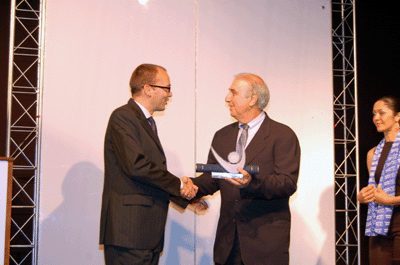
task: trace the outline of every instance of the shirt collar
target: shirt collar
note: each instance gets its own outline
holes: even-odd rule
[[[147,120],[150,116],[151,118],[151,115],[149,111],[139,103],[136,101],[134,102],[139,106],[146,118]]]
[[[249,129],[259,125],[263,122],[266,116],[265,112],[263,110],[257,117],[248,123],[247,124],[249,127]],[[244,123],[239,122],[239,128],[241,128]]]

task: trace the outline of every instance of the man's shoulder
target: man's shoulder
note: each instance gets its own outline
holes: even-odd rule
[[[111,116],[126,116],[124,115],[132,116],[132,114],[136,113],[137,115],[138,111],[132,103],[132,102],[129,101],[128,103],[121,106],[117,108],[112,112]]]
[[[261,130],[265,131],[264,135],[268,135],[278,140],[286,140],[290,139],[297,140],[298,142],[298,137],[294,131],[290,126],[272,119],[267,115],[260,128],[260,130]]]
[[[136,124],[140,124],[141,122],[141,117],[139,112],[133,108],[128,104],[125,104],[115,109],[111,114],[109,118],[108,125],[108,127],[112,125],[113,124],[129,124],[131,125]]]
[[[282,132],[286,133],[295,134],[295,133],[291,127],[287,125],[272,119],[269,119],[269,121],[271,125],[270,127],[272,132]]]

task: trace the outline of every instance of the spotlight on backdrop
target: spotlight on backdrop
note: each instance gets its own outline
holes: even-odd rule
[[[139,3],[142,5],[147,5],[145,4],[149,1],[147,0],[139,0]]]

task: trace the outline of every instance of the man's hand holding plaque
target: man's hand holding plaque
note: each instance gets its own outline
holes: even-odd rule
[[[237,168],[241,175],[242,173],[242,178],[226,178],[225,180],[232,185],[238,188],[246,188],[249,184],[252,178],[250,174],[248,172],[241,168]]]
[[[246,156],[244,150],[240,154],[236,152],[231,152],[228,156],[228,161],[226,161],[217,154],[213,147],[210,148],[212,152],[219,164],[196,164],[196,172],[210,172],[213,178],[226,179],[229,183],[238,188],[243,188],[248,186],[252,178],[250,174],[258,174],[259,169],[258,166],[250,165],[244,166]]]

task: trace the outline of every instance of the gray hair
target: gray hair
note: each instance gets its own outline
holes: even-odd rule
[[[268,104],[270,99],[270,92],[268,87],[261,77],[257,75],[249,73],[240,73],[234,76],[237,78],[242,79],[246,81],[250,84],[250,87],[246,97],[249,97],[254,94],[257,94],[258,98],[256,105],[259,110],[263,110]]]

